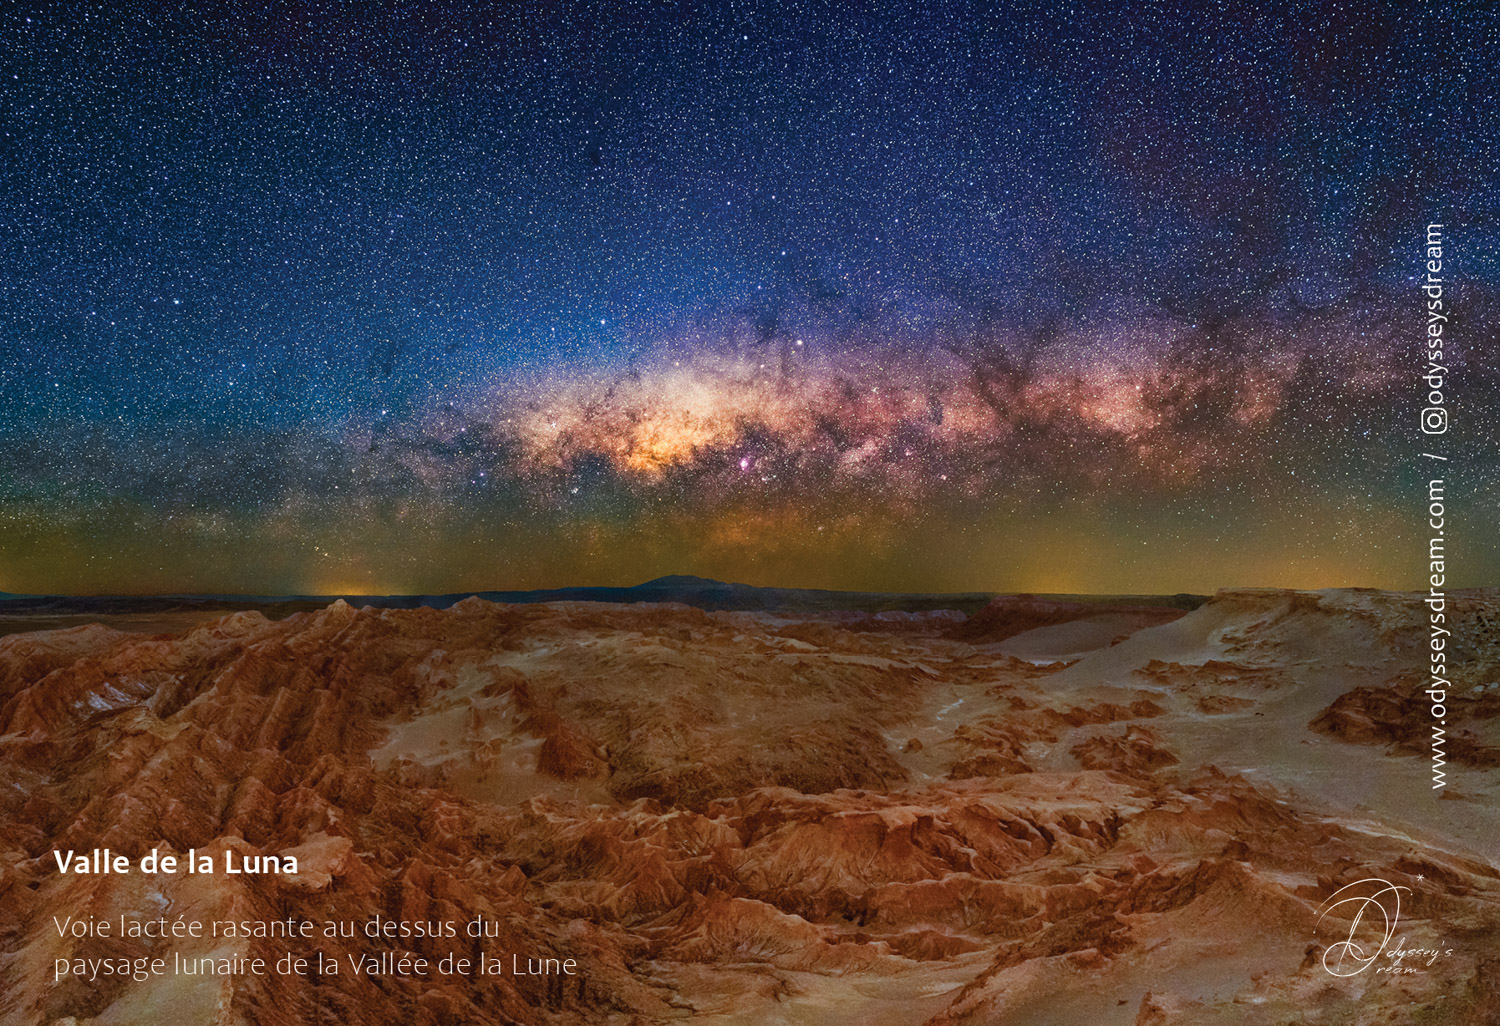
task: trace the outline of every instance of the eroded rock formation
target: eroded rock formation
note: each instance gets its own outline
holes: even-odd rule
[[[0,639],[0,1023],[644,1023],[665,1021],[908,1023],[1205,1023],[1297,1021],[1312,1006],[1331,1023],[1485,1022],[1495,1014],[1493,953],[1500,938],[1494,762],[1478,757],[1455,787],[1467,815],[1452,827],[1425,783],[1404,672],[1412,614],[1403,595],[1230,593],[1186,615],[1130,612],[1144,622],[1078,656],[1079,633],[1031,638],[1068,647],[1068,659],[1016,658],[1000,650],[1026,633],[995,628],[989,609],[963,638],[942,617],[788,617],[653,605],[459,603],[449,610],[357,610],[343,604],[277,621],[242,611],[176,635],[146,636],[93,626]],[[281,954],[290,944],[269,938],[139,940],[59,937],[52,917],[124,915],[241,921],[308,920],[320,928],[299,950],[338,961],[362,953],[575,959],[578,974],[407,978],[353,973],[53,981],[56,958]],[[1334,977],[1317,954],[1340,938],[1318,910],[1339,887],[1373,876],[1405,888],[1404,941],[1453,950],[1419,974]],[[60,875],[52,851],[98,847],[122,853],[294,854],[296,876]],[[367,923],[375,917],[399,923],[481,923],[481,937],[323,937],[324,922]],[[1492,695],[1481,686],[1461,704],[1477,752],[1495,743]],[[1484,676],[1488,651],[1474,649],[1464,672]],[[1028,629],[1057,627],[1057,610]]]

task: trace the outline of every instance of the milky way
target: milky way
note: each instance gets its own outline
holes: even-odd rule
[[[0,589],[11,591],[438,591],[632,581],[676,571],[762,583],[917,590],[1203,591],[1230,584],[1411,586],[1421,572],[1420,293],[1425,225],[1445,221],[1454,258],[1452,497],[1467,583],[1492,583],[1500,557],[1485,525],[1499,495],[1494,330],[1497,22],[1431,4],[1404,14],[1315,5],[1289,12],[1105,4],[1009,14],[951,4],[875,14],[785,3],[663,13],[619,5],[535,12],[470,4],[231,6],[211,15],[132,4],[10,12],[1,26],[8,254],[0,273]]]

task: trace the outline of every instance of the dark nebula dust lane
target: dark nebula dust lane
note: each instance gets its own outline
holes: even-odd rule
[[[1482,525],[1499,494],[1494,342],[1497,125],[1493,110],[1497,23],[1432,3],[1401,12],[1317,7],[1281,13],[1186,5],[1079,5],[1059,11],[999,12],[962,3],[869,13],[795,2],[673,12],[604,5],[559,10],[449,2],[354,11],[330,4],[228,6],[209,13],[131,3],[18,9],[0,16],[6,251],[0,278],[0,592],[424,592],[633,582],[673,571],[764,584],[884,590],[1207,591],[1226,585],[1412,587],[1421,577],[1422,242],[1428,222],[1443,221],[1452,270],[1450,512],[1467,530],[1454,584],[1490,582],[1500,563]]]

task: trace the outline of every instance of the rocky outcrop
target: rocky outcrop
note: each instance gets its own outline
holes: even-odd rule
[[[1431,749],[1433,733],[1432,702],[1418,687],[1357,687],[1339,697],[1308,724],[1311,729],[1349,743],[1388,746],[1399,753],[1428,754]],[[1500,690],[1481,685],[1464,692],[1457,690],[1444,694],[1444,748],[1446,757],[1456,763],[1481,768],[1500,768]]]

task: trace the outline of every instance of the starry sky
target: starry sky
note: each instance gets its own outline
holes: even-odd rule
[[[9,6],[0,17],[0,590],[18,593],[424,593],[637,581],[676,572],[768,585],[914,591],[1201,592],[1238,585],[1417,587],[1425,576],[1427,450],[1446,454],[1453,585],[1499,585],[1500,424],[1495,350],[1499,23],[1483,4],[1068,4],[702,4],[256,3],[182,6],[124,2]],[[1446,224],[1451,432],[1423,437],[1425,229]]]

